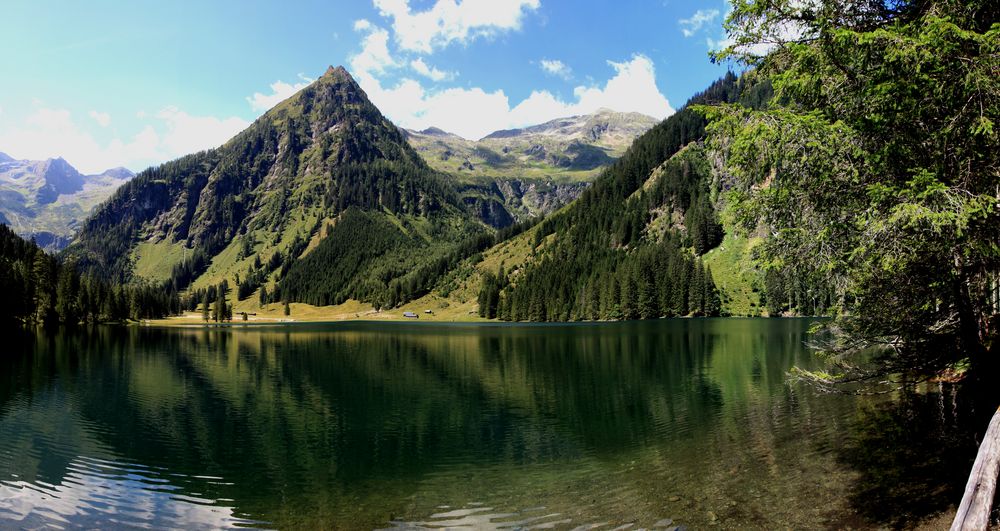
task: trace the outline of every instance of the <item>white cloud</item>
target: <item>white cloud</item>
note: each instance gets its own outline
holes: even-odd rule
[[[210,116],[193,116],[173,106],[168,106],[158,112],[155,116],[164,122],[166,130],[162,141],[164,149],[173,156],[177,156],[217,147],[251,124],[241,118],[233,117],[222,119]]]
[[[480,88],[452,88],[431,92],[412,79],[404,79],[393,87],[384,87],[379,79],[369,71],[356,70],[354,74],[373,102],[391,119],[403,127],[418,129],[435,126],[471,139],[480,138],[493,131],[539,123],[559,117],[590,113],[603,107],[623,111],[639,112],[663,119],[674,112],[667,99],[656,86],[654,65],[648,57],[637,54],[626,62],[609,62],[616,73],[602,86],[579,86],[574,91],[575,101],[564,101],[547,91],[534,91],[524,100],[513,106],[503,90],[488,92]]]
[[[415,72],[436,82],[451,79],[455,76],[453,73],[440,70],[434,67],[431,67],[424,62],[422,58],[418,58],[411,61],[410,66]]]
[[[572,69],[560,60],[541,59],[540,65],[543,70],[548,73],[568,80],[571,77]]]
[[[356,32],[366,31],[371,28],[372,25],[371,22],[366,19],[360,19],[355,21],[353,28]]]
[[[389,51],[388,46],[389,35],[388,30],[369,24],[359,31],[367,32],[362,41],[362,51],[350,59],[350,66],[353,71],[380,74],[393,67],[398,66]]]
[[[111,118],[109,113],[92,110],[87,114],[102,127],[107,127],[110,123]]]
[[[691,37],[698,33],[705,25],[713,23],[720,15],[719,9],[704,9],[696,11],[690,18],[678,20],[684,37]]]
[[[257,91],[251,96],[246,98],[253,110],[258,112],[267,111],[282,101],[290,97],[313,82],[314,80],[307,77],[299,73],[300,82],[292,84],[287,83],[280,80],[276,81],[270,85],[271,90],[271,94],[263,94]]]
[[[87,132],[76,124],[68,110],[60,109],[38,108],[26,118],[23,124],[5,129],[0,134],[0,144],[12,156],[22,159],[41,160],[62,156],[83,173],[96,173],[115,166],[128,166],[139,160],[157,160],[163,155],[158,151],[159,137],[149,125],[128,141],[116,139],[106,144],[99,143]]]
[[[20,123],[11,125],[0,131],[0,145],[11,156],[22,159],[41,160],[62,156],[83,173],[98,173],[111,167],[124,166],[136,170],[190,153],[217,146],[248,125],[247,121],[237,118],[220,119],[206,116],[192,116],[174,107],[167,107],[155,115],[153,123],[144,125],[132,138],[115,138],[107,142],[99,142],[88,130],[88,126],[79,124],[68,110],[38,107]]]
[[[411,11],[408,0],[373,0],[382,16],[391,18],[395,39],[402,50],[427,54],[437,47],[443,47],[455,41],[465,43],[478,36],[491,36],[501,32],[520,29],[523,15],[528,11],[536,10],[540,5],[540,0],[437,0],[429,10],[418,12]]]

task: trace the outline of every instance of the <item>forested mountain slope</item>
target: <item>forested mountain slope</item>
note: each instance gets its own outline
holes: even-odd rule
[[[236,285],[238,296],[247,297],[262,286],[271,286],[272,295],[278,279],[296,268],[295,262],[308,252],[323,252],[330,234],[337,239],[381,238],[369,226],[347,225],[366,232],[346,234],[347,228],[336,229],[345,212],[354,209],[368,212],[379,230],[396,230],[399,234],[390,237],[409,252],[394,257],[392,268],[369,262],[345,295],[363,299],[388,287],[392,280],[439,258],[459,242],[488,229],[468,213],[445,176],[429,168],[406,141],[401,131],[381,115],[344,68],[331,68],[320,79],[271,110],[220,148],[193,154],[143,172],[113,195],[84,225],[77,241],[66,254],[79,260],[82,266],[116,280],[145,279],[165,283],[171,290],[202,289],[225,281]],[[373,257],[375,262],[389,258]]]
[[[617,162],[610,166],[576,202],[543,222],[534,233],[532,257],[514,269],[500,268],[485,272],[479,299],[481,315],[509,320],[553,321],[557,320],[649,318],[690,315],[718,315],[728,308],[729,293],[720,294],[712,270],[702,258],[722,242],[725,232],[718,210],[720,192],[727,185],[725,175],[710,162],[712,157],[699,143],[704,139],[706,120],[691,105],[741,102],[749,106],[760,106],[770,96],[769,85],[745,86],[731,73],[691,100],[685,108],[641,136]],[[824,292],[811,301],[787,300],[788,280],[755,272],[750,280],[760,285],[750,287],[771,296],[770,313],[821,313],[827,303]],[[745,243],[726,273],[752,267]],[[763,309],[754,305],[742,311],[759,315]],[[730,289],[748,291],[748,287],[732,285]],[[729,284],[747,281],[741,276]]]

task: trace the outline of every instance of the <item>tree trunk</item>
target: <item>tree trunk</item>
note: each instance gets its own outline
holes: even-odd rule
[[[957,277],[953,287],[958,323],[957,337],[960,354],[968,356],[970,360],[972,375],[977,378],[986,377],[995,374],[996,363],[987,351],[984,341],[984,332],[981,328],[982,321],[976,311],[971,299],[969,285],[969,277],[961,257],[956,252],[955,261]]]

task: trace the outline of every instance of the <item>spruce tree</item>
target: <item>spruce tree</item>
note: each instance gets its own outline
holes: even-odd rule
[[[704,276],[704,315],[712,317],[719,316],[721,311],[721,303],[719,293],[712,274],[710,267],[706,266]]]

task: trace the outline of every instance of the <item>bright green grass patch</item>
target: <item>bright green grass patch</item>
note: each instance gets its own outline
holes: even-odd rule
[[[173,267],[183,261],[185,257],[190,255],[190,250],[186,250],[183,242],[174,242],[163,241],[155,243],[142,242],[138,244],[133,253],[135,266],[134,271],[138,277],[152,281],[165,281],[171,278]]]
[[[737,316],[758,316],[762,314],[762,310],[759,289],[762,284],[759,271],[754,268],[750,253],[760,239],[739,237],[728,231],[721,245],[704,255],[704,263],[711,268],[714,280],[722,295],[722,313]]]

